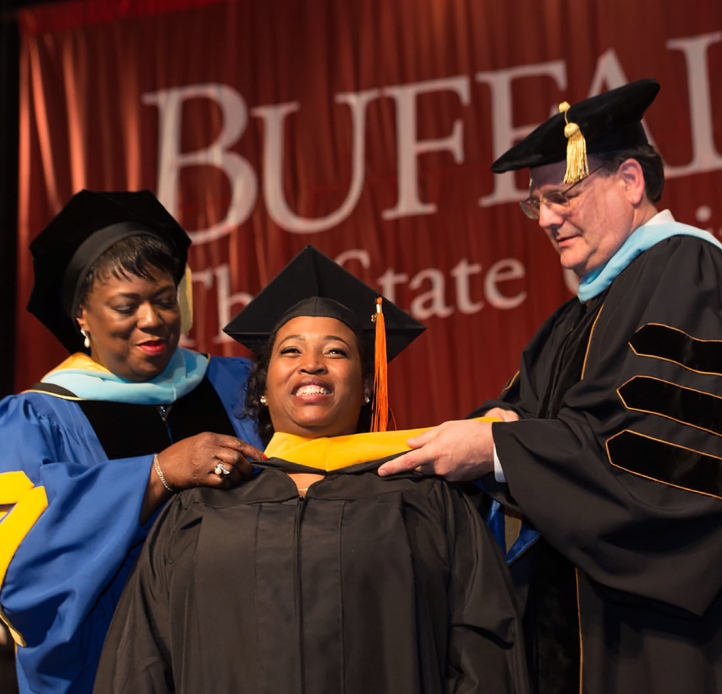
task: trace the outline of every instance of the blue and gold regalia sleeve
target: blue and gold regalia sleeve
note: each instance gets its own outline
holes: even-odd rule
[[[23,471],[0,472],[0,586],[2,586],[9,564],[18,548],[27,534],[34,525],[47,506],[47,494],[42,486],[35,487]],[[26,645],[22,635],[15,629],[0,607],[0,617],[7,625],[17,645]]]

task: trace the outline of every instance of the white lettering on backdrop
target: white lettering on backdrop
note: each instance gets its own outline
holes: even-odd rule
[[[484,275],[482,265],[469,263],[468,259],[463,258],[449,271],[450,281],[439,268],[424,268],[411,277],[404,273],[397,273],[390,267],[376,280],[380,293],[391,301],[397,302],[397,288],[405,285],[416,293],[411,302],[410,311],[417,319],[424,320],[434,316],[441,317],[450,316],[456,309],[465,314],[472,314],[481,311],[485,304],[482,297],[493,307],[507,310],[516,307],[526,299],[526,292],[518,289],[512,294],[504,284],[514,280],[524,280],[526,270],[520,261],[510,258],[502,259],[491,265]],[[193,281],[202,287],[204,291],[216,291],[218,329],[213,341],[219,343],[232,341],[221,328],[254,297],[246,292],[232,293],[229,264],[222,264],[215,267],[193,272]],[[348,249],[334,259],[353,273],[353,263],[358,263],[364,268],[369,268],[371,264],[368,252],[362,249]],[[185,339],[183,345],[192,347],[196,342]],[[453,299],[453,304],[446,304],[447,293]],[[473,276],[478,276],[478,282],[472,282]]]
[[[345,200],[339,208],[327,216],[314,219],[301,218],[289,208],[283,192],[284,126],[288,116],[302,108],[298,102],[256,107],[250,113],[264,121],[262,168],[262,192],[270,217],[282,228],[293,233],[313,233],[333,228],[351,215],[362,191],[365,175],[365,149],[366,111],[369,103],[380,98],[394,98],[396,109],[396,152],[399,196],[395,206],[382,212],[383,219],[433,214],[437,208],[434,202],[421,200],[418,184],[418,157],[428,152],[449,151],[457,165],[464,162],[464,136],[462,119],[454,120],[451,134],[434,139],[418,140],[416,130],[419,95],[451,91],[459,96],[459,109],[470,107],[471,79],[465,75],[336,95],[335,102],[350,108],[353,131],[351,184]],[[197,84],[143,94],[142,103],[157,106],[159,117],[159,164],[158,197],[173,215],[178,215],[177,190],[180,170],[186,166],[203,164],[217,167],[228,177],[232,192],[230,204],[224,218],[210,228],[190,232],[195,244],[209,242],[228,234],[247,220],[256,205],[258,194],[258,177],[251,164],[231,149],[245,133],[249,115],[245,100],[236,90],[224,84]],[[722,157],[715,148],[707,55],[711,46],[722,43],[722,31],[692,37],[669,39],[667,49],[681,52],[687,69],[692,158],[686,165],[668,167],[667,174],[671,178],[722,169]],[[474,74],[474,82],[489,85],[492,105],[491,122],[493,151],[488,154],[490,162],[539,123],[516,126],[512,123],[512,85],[515,80],[534,76],[550,78],[562,92],[567,86],[566,65],[562,60]],[[181,114],[185,100],[207,98],[219,106],[223,117],[221,132],[214,143],[202,150],[186,153],[180,151]],[[619,86],[628,81],[614,51],[610,49],[599,57],[588,96]],[[492,177],[493,192],[479,199],[478,204],[485,207],[522,199],[527,192],[517,188],[512,174]],[[558,104],[550,104],[550,114],[556,110]]]
[[[448,151],[457,165],[464,163],[464,133],[461,109],[470,107],[472,84],[484,84],[490,89],[492,146],[490,162],[539,123],[513,124],[513,83],[527,77],[549,78],[562,93],[568,86],[566,64],[560,60],[474,74],[473,79],[464,75],[335,95],[335,103],[349,109],[352,123],[351,181],[344,201],[334,212],[319,218],[304,218],[290,209],[284,193],[284,133],[291,115],[301,110],[298,102],[261,106],[250,109],[250,115],[263,121],[262,159],[260,163],[261,193],[270,218],[289,233],[316,233],[336,227],[354,212],[365,182],[366,114],[369,103],[384,98],[395,100],[398,196],[395,206],[380,212],[385,220],[436,213],[436,202],[420,198],[418,158],[428,152]],[[226,84],[195,84],[143,94],[141,102],[159,109],[158,198],[177,217],[179,173],[186,166],[213,165],[227,176],[231,189],[231,200],[223,218],[213,226],[189,232],[195,244],[208,243],[232,233],[251,216],[259,196],[258,176],[251,163],[233,151],[249,123],[249,110],[242,95]],[[508,281],[524,279],[524,265],[515,258],[500,259],[485,272],[479,288],[472,286],[474,276],[483,274],[482,266],[463,257],[446,275],[438,268],[423,268],[411,277],[388,267],[377,279],[381,292],[393,301],[398,285],[405,285],[415,293],[408,310],[418,319],[449,316],[456,310],[468,315],[482,310],[486,303],[500,310],[512,310],[524,301],[527,293],[504,294],[499,286]],[[685,165],[667,166],[667,177],[672,178],[722,169],[722,155],[716,151],[711,103],[708,55],[710,48],[722,42],[722,31],[698,36],[670,39],[665,47],[682,54],[687,72],[691,160]],[[220,108],[223,123],[215,142],[196,152],[180,152],[181,120],[184,102],[192,99],[208,99]],[[417,137],[418,96],[451,91],[458,96],[459,117],[454,120],[450,133],[440,133],[438,137],[422,140]],[[230,267],[225,264],[195,272],[194,281],[217,293],[218,323],[221,327],[252,297],[246,293],[232,293]],[[599,57],[587,96],[592,96],[629,82],[615,52],[612,48]],[[513,174],[491,177],[493,190],[476,201],[481,208],[518,201],[528,193],[518,188]],[[338,256],[338,262],[358,261],[367,269],[369,262],[367,251],[352,249]],[[565,283],[575,292],[576,279],[565,272]],[[228,340],[219,328],[215,342]],[[549,114],[556,112],[557,103],[549,104]]]

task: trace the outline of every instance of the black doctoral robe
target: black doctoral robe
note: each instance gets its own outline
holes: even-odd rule
[[[493,435],[508,483],[509,498],[546,538],[527,558],[534,560],[527,612],[531,658],[541,694],[581,692],[592,694],[719,693],[722,687],[722,255],[716,246],[696,238],[680,235],[658,243],[634,260],[604,293],[583,305],[575,299],[561,307],[543,326],[523,354],[521,370],[499,400],[483,404],[478,413],[497,405],[515,409],[523,421],[493,424]]]
[[[484,524],[475,502],[480,500],[475,487],[468,493],[439,479],[414,476],[382,479],[375,472],[384,459],[332,470],[300,499],[295,483],[284,471],[317,472],[325,467],[324,457],[334,461],[333,439],[314,440],[304,458],[318,457],[318,465],[300,465],[273,458],[265,462],[252,480],[228,492],[200,488],[181,493],[168,506],[150,536],[116,612],[102,656],[95,691],[99,694],[180,692],[185,694],[211,692],[287,694],[411,694],[451,692],[526,693],[527,684],[519,615],[513,589],[500,549]],[[354,448],[354,440],[387,436],[381,433],[342,437]],[[405,432],[388,432],[401,442]]]

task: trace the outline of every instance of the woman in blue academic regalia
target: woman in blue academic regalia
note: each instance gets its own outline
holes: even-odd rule
[[[240,358],[212,358],[178,347],[182,327],[182,287],[190,238],[149,191],[108,193],[80,191],[32,243],[36,282],[27,308],[66,346],[71,356],[28,391],[0,401],[0,512],[0,575],[0,616],[16,640],[20,692],[90,692],[99,656],[117,600],[156,513],[174,491],[199,486],[227,489],[251,470],[246,459],[260,457],[255,425],[238,415],[237,406],[244,393],[250,362]]]

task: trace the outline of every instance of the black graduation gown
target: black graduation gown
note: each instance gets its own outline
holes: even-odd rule
[[[319,471],[271,458],[252,480],[228,492],[197,488],[180,494],[170,503],[150,535],[117,610],[104,649],[94,692],[101,694],[178,692],[185,694],[209,692],[288,694],[412,694],[450,692],[526,692],[527,681],[517,601],[502,555],[470,496],[440,479],[409,476],[383,480],[375,472],[381,461],[339,469],[311,486],[303,500],[285,471]]]
[[[634,260],[602,295],[582,305],[576,299],[561,307],[543,326],[523,354],[521,370],[498,402],[485,403],[476,413],[495,405],[512,406],[524,420],[513,423],[494,423],[492,430],[511,498],[546,539],[537,546],[527,612],[532,658],[542,694],[576,692],[622,694],[689,692],[700,694],[722,691],[722,261],[722,254],[714,245],[685,235],[664,240]]]

